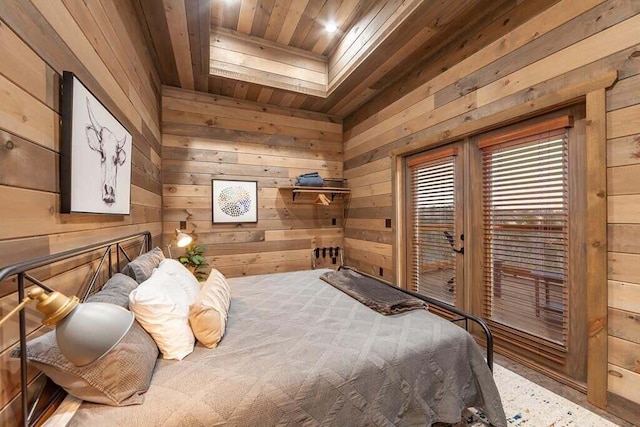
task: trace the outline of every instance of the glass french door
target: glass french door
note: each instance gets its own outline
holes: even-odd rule
[[[490,325],[497,349],[580,388],[586,377],[586,328],[584,285],[587,272],[583,269],[585,239],[584,235],[586,204],[584,196],[584,113],[581,106],[573,107],[474,136],[459,142],[413,155],[404,160],[405,211],[404,226],[406,268],[403,280],[407,288],[452,305],[483,318]]]
[[[406,275],[408,288],[414,291],[455,306],[460,306],[463,292],[463,256],[464,250],[463,211],[462,154],[460,144],[453,144],[443,148],[434,149],[411,157],[407,159],[406,185],[409,205],[407,211],[407,270]]]

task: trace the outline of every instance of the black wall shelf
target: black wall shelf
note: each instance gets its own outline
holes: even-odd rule
[[[295,201],[297,194],[305,193],[326,194],[330,194],[331,198],[333,202],[336,195],[349,195],[351,190],[347,188],[333,187],[320,187],[298,186],[293,186],[291,187],[279,187],[280,190],[287,190],[292,192],[292,200]]]

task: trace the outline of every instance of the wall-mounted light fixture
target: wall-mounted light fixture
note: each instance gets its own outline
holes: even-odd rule
[[[188,234],[177,229],[175,230],[176,238],[175,236],[177,246],[181,248],[185,247],[190,244],[193,240],[193,238]],[[170,259],[171,257],[172,259],[171,248],[171,244],[168,244],[167,247]]]

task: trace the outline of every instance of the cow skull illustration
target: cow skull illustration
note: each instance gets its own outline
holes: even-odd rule
[[[121,139],[117,139],[111,130],[106,127],[100,125],[96,119],[91,109],[89,100],[87,97],[87,108],[91,125],[86,126],[85,130],[89,147],[101,155],[101,168],[102,174],[101,193],[101,197],[105,204],[110,206],[115,202],[116,196],[117,175],[118,167],[123,165],[126,159],[126,154],[123,147],[126,141],[126,135]]]

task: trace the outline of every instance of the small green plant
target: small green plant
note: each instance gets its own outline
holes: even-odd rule
[[[206,269],[209,265],[203,255],[205,247],[196,245],[195,243],[192,243],[185,248],[185,253],[177,259],[190,270],[199,281],[202,281],[206,279]]]

